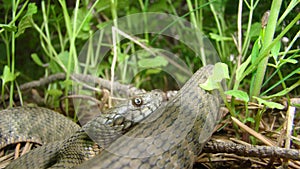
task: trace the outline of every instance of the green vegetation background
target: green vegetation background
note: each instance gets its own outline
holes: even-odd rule
[[[252,0],[167,0],[99,0],[91,1],[85,0],[81,1],[61,0],[56,1],[2,0],[0,4],[0,67],[2,100],[5,104],[5,94],[9,95],[9,106],[13,105],[13,93],[22,94],[17,88],[20,84],[61,72],[66,72],[67,78],[63,83],[53,84],[45,88],[45,104],[58,106],[57,99],[62,96],[66,96],[70,90],[69,77],[76,65],[78,53],[90,35],[111,21],[120,17],[135,13],[152,12],[163,12],[182,17],[192,23],[210,39],[220,56],[220,61],[225,64],[224,70],[230,70],[226,74],[228,91],[222,92],[224,100],[231,116],[239,117],[243,122],[251,122],[257,130],[259,122],[265,109],[261,109],[255,114],[249,114],[247,105],[251,100],[265,106],[278,109],[283,109],[281,102],[282,98],[286,98],[290,106],[289,98],[298,97],[300,92],[299,40],[299,30],[300,9],[298,0],[285,1],[281,0],[266,1]],[[136,78],[135,85],[147,89],[160,88],[165,90],[176,89],[176,86],[172,86],[165,74],[159,71],[144,71]],[[197,70],[202,64],[187,47],[179,43],[175,43],[172,39],[167,38],[154,43],[155,47],[167,46],[172,52],[178,54],[186,63],[191,71]],[[98,75],[109,79],[109,73],[112,63],[113,53],[103,63],[102,69],[98,71]],[[125,54],[121,59],[126,59],[125,48],[135,43],[126,41],[119,48],[119,55]],[[117,67],[122,69],[129,64],[121,60],[117,60]],[[148,44],[153,35],[146,34],[140,37]],[[235,107],[241,102],[234,100],[239,98],[244,104],[244,110],[240,110]],[[233,96],[230,103],[225,99],[225,95]],[[151,80],[147,80],[147,76],[151,76]]]

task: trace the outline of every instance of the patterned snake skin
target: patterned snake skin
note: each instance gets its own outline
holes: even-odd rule
[[[208,76],[212,74],[213,70],[213,66],[209,65],[198,70],[176,95],[166,105],[159,108],[154,112],[142,123],[134,127],[128,132],[112,143],[110,147],[106,148],[101,154],[90,160],[85,162],[76,168],[86,168],[93,169],[108,168],[112,169],[121,168],[143,168],[147,169],[152,168],[193,168],[194,158],[199,155],[206,141],[210,138],[215,127],[221,115],[219,109],[221,100],[217,92],[213,94],[205,91],[199,87],[199,83],[204,83]]]
[[[126,104],[121,105],[109,110],[109,114],[98,116],[89,122],[81,128],[71,123],[74,127],[64,127],[62,131],[72,130],[62,136],[51,138],[51,142],[42,137],[35,136],[37,131],[32,127],[25,133],[19,129],[12,131],[11,129],[4,129],[3,126],[14,125],[16,122],[0,120],[0,132],[1,148],[8,144],[13,144],[17,139],[25,137],[20,141],[33,140],[39,140],[40,144],[49,143],[44,146],[37,148],[14,161],[6,168],[107,168],[192,168],[194,162],[194,158],[199,155],[205,142],[209,139],[220,116],[219,109],[221,100],[217,92],[210,93],[203,90],[199,87],[199,83],[203,83],[212,72],[213,66],[210,65],[202,68],[195,73],[192,77],[172,99],[167,102],[164,106],[159,106],[162,104],[164,97],[162,93],[157,91],[153,91],[149,93],[140,95],[128,100]],[[60,130],[57,123],[49,117],[36,123],[42,123],[51,122],[52,124],[42,127],[44,129],[38,132],[48,132],[47,136],[54,132],[44,131],[51,127],[56,131]],[[5,111],[10,112],[27,112],[34,112],[43,110],[50,111],[50,110],[39,108],[16,108]],[[25,121],[19,123],[28,125],[34,124],[28,120],[37,118],[29,118],[24,115]],[[62,126],[69,126],[64,121]],[[1,115],[6,113],[0,112]]]
[[[9,109],[0,112],[1,116],[0,125],[0,133],[1,147],[18,142],[31,141],[40,143],[45,145],[34,150],[15,160],[7,166],[7,169],[12,168],[31,168],[71,168],[94,156],[100,152],[100,147],[105,147],[118,137],[147,116],[160,106],[163,101],[164,97],[163,93],[157,90],[135,96],[129,99],[123,103],[101,114],[86,124],[81,128],[70,120],[59,114],[48,109],[37,107],[33,108],[23,107]],[[98,142],[97,146],[94,141]]]

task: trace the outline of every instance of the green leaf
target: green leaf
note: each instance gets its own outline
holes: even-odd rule
[[[62,69],[61,68],[54,60],[50,60],[49,65],[49,69],[50,69],[52,73],[56,73],[61,72],[64,70]]]
[[[25,17],[24,19],[23,17],[18,25],[18,30],[16,34],[16,38],[18,37],[25,32],[26,29],[31,27],[32,26],[31,21],[32,18],[30,17]]]
[[[164,57],[160,56],[157,56],[153,58],[148,58],[140,59],[138,62],[138,66],[142,68],[149,68],[160,67],[165,66],[169,63],[168,62]]]
[[[254,63],[259,53],[261,47],[260,40],[261,40],[260,37],[255,41],[251,54],[251,63]]]
[[[219,87],[218,83],[212,80],[212,78],[208,78],[205,83],[199,85],[202,89],[210,91],[216,89],[220,88]]]
[[[280,41],[277,41],[273,47],[271,48],[271,52],[273,59],[274,57],[275,63],[277,63],[278,59],[277,60],[280,51],[281,43]]]
[[[73,72],[74,68],[74,61],[70,56],[69,58],[69,53],[68,51],[64,51],[62,52],[58,55],[59,61],[60,59],[63,64],[65,68],[67,68],[69,63],[68,64],[70,58],[71,60],[71,67],[70,72]]]
[[[71,80],[64,80],[62,84],[66,86],[69,86],[73,84],[73,81]]]
[[[299,62],[295,59],[289,58],[285,59],[280,59],[280,62],[285,63],[290,63],[295,64]]]
[[[267,96],[267,98],[280,97],[281,97],[288,94],[290,92],[294,89],[298,87],[299,85],[300,87],[300,81],[298,81],[291,86],[282,90],[279,92],[269,96]]]
[[[250,122],[254,124],[255,122],[255,120],[251,117],[247,117],[245,120],[245,122]]]
[[[32,15],[37,13],[37,7],[35,3],[29,3],[28,6],[27,13],[26,11],[25,17],[28,16],[30,16],[31,18]]]
[[[32,53],[34,54],[31,54],[31,57],[36,64],[42,67],[43,67],[44,64],[42,62],[36,53]]]
[[[229,75],[228,66],[226,64],[219,62],[215,64],[213,71],[212,77],[211,77],[213,81],[220,82],[224,79],[228,79],[230,78]]]
[[[10,69],[6,64],[3,71],[3,75],[1,76],[2,82],[3,86],[4,85],[8,82],[13,80],[13,75],[10,71]]]
[[[258,104],[262,104],[270,108],[274,109],[274,108],[278,109],[282,110],[280,109],[284,109],[284,106],[278,103],[274,102],[270,102],[254,96],[252,97],[254,98],[260,103]]]
[[[277,93],[272,95],[268,96],[268,98],[276,97],[280,97],[285,95],[289,93],[291,90],[290,88],[286,88]]]
[[[49,95],[58,97],[62,95],[64,93],[60,90],[56,89],[50,89],[48,90],[47,91],[47,92]]]
[[[211,33],[209,33],[210,37],[215,40],[218,41],[232,41],[232,38],[230,37],[224,37],[217,34]]]
[[[257,23],[253,23],[251,26],[251,30],[249,34],[250,37],[256,37],[260,35],[261,27],[261,23],[259,22],[255,22]]]
[[[157,74],[161,72],[161,69],[147,69],[146,72],[147,75],[153,74]]]
[[[90,33],[89,32],[91,29],[90,24],[91,26],[90,22],[92,18],[92,16],[90,13],[88,16],[88,12],[87,8],[79,8],[78,10],[76,24],[76,28],[79,29],[79,27],[83,22],[83,24],[80,31],[77,36],[77,37],[82,39],[84,40],[89,38],[90,37]],[[74,15],[73,18],[71,19],[74,19]],[[87,19],[86,17],[87,15]],[[87,20],[84,20],[85,19]]]
[[[15,80],[17,76],[19,76],[20,73],[18,72],[14,74],[13,75],[10,71],[10,69],[6,64],[3,71],[3,75],[1,76],[0,77],[2,80],[2,85],[4,85],[8,82],[11,82]]]
[[[65,68],[69,67],[68,66],[68,63],[69,55],[68,51],[64,51],[60,53],[59,52],[58,59],[61,61]],[[55,60],[51,60],[49,64],[49,66],[50,70],[54,73],[63,72],[63,69],[57,64]],[[71,66],[72,66],[70,70],[72,72],[74,69],[74,62],[75,61],[71,60]]]
[[[228,66],[226,64],[219,62],[217,63],[216,63],[213,70],[213,74],[210,76],[208,78],[205,83],[201,84],[200,83],[200,87],[204,89],[205,90],[211,90],[218,89],[220,87],[219,83],[224,79],[229,79]]]
[[[123,53],[119,52],[121,53],[118,53],[118,57],[117,57],[119,62],[121,63],[130,57],[128,54]]]
[[[236,71],[236,79],[239,81],[243,80],[241,79],[242,75],[247,67],[251,60],[251,57],[248,57],[246,61],[241,64]]]
[[[35,4],[36,3],[29,3],[26,14],[23,16],[18,25],[18,32],[16,34],[16,38],[20,36],[20,35],[24,33],[27,28],[32,27],[31,20],[32,22],[32,15],[36,13],[37,13],[37,8]]]
[[[249,100],[249,97],[247,93],[243,91],[239,90],[229,90],[224,93],[231,96],[233,96],[242,100],[246,102],[250,101]]]

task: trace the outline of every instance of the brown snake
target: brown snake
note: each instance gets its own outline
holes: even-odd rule
[[[119,106],[110,110],[112,114],[105,117],[101,116],[94,119],[79,129],[64,138],[60,141],[49,143],[32,151],[16,160],[11,163],[7,168],[115,168],[192,168],[195,156],[199,155],[205,142],[209,139],[220,116],[219,107],[221,101],[217,93],[210,93],[205,91],[199,87],[199,83],[203,83],[212,72],[213,66],[206,66],[197,71],[175,96],[170,100],[164,106],[160,106],[164,97],[159,92],[155,91],[131,99],[127,105]],[[0,137],[4,135],[2,129],[0,128]],[[0,138],[1,144],[7,140]],[[138,102],[141,106],[135,106]],[[134,107],[137,111],[132,111]],[[0,122],[0,127],[4,125]],[[18,111],[22,111],[21,107]]]

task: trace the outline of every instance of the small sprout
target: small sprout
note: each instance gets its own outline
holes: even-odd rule
[[[258,104],[262,104],[270,108],[274,109],[274,108],[282,110],[283,108],[284,110],[284,106],[278,103],[274,102],[267,101],[257,97],[253,96],[253,98],[254,98],[260,103]]]

